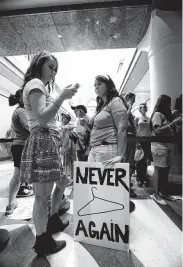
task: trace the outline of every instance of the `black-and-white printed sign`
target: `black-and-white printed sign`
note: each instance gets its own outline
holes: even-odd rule
[[[74,230],[75,240],[89,244],[121,250],[129,251],[129,163],[116,163],[113,167],[105,168],[103,167],[102,163],[80,162],[75,162],[74,167]]]

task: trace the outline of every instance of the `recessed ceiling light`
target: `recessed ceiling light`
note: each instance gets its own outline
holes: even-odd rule
[[[58,38],[62,38],[62,35],[58,34]]]
[[[113,38],[116,39],[120,37],[120,35],[121,34],[117,33],[113,35]]]
[[[110,23],[115,23],[117,21],[117,17],[111,17],[110,19]]]

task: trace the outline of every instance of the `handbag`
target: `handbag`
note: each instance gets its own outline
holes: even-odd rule
[[[134,159],[136,162],[141,161],[144,157],[144,152],[140,144],[141,143],[137,143],[137,144],[135,152]]]

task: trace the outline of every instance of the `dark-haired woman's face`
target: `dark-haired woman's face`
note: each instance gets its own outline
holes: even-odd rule
[[[132,104],[132,107],[135,102],[135,97],[136,99],[135,95],[133,96],[128,98],[127,101],[128,102],[129,102],[131,106]]]
[[[140,112],[141,114],[145,114],[147,112],[147,108],[143,106],[141,107],[140,108]]]
[[[43,66],[42,71],[42,79],[44,83],[45,84],[46,84],[54,79],[55,76],[57,71],[57,61],[56,63],[55,59],[51,58],[47,60],[46,60]]]
[[[62,114],[61,120],[64,125],[68,123],[69,121],[67,117],[63,115]]]
[[[105,83],[105,82],[100,81],[96,79],[94,84],[95,88],[95,93],[96,91],[97,96],[102,97],[107,95],[108,88],[107,87]]]

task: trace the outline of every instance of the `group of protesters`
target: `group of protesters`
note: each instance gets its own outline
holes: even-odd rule
[[[46,255],[58,252],[66,246],[65,240],[57,241],[51,235],[62,231],[69,225],[69,221],[62,221],[59,215],[61,201],[68,202],[64,195],[65,187],[73,184],[73,161],[101,162],[106,166],[121,162],[130,162],[130,180],[136,169],[137,172],[137,182],[140,187],[148,186],[147,165],[154,161],[154,191],[153,200],[162,205],[166,205],[165,199],[174,201],[173,197],[168,194],[168,177],[170,166],[170,155],[175,147],[170,143],[152,142],[146,139],[138,142],[130,140],[128,136],[142,136],[177,135],[181,141],[182,109],[182,104],[176,107],[176,111],[171,112],[171,97],[162,94],[158,99],[151,117],[147,117],[147,103],[142,103],[139,107],[140,116],[136,119],[132,113],[132,108],[135,101],[135,94],[129,91],[124,97],[119,94],[112,79],[109,75],[98,75],[94,81],[96,97],[96,112],[92,118],[87,117],[87,108],[83,105],[72,106],[77,118],[77,124],[73,123],[69,114],[62,113],[62,127],[57,127],[56,116],[64,101],[72,98],[77,92],[79,85],[69,85],[63,89],[57,98],[53,99],[50,94],[54,87],[55,76],[58,69],[58,62],[55,56],[44,50],[33,57],[25,76],[22,88],[9,97],[9,105],[19,104],[12,115],[12,128],[16,134],[11,148],[14,164],[14,173],[9,186],[9,202],[6,208],[6,213],[11,214],[18,205],[16,199],[20,186],[32,185],[33,192],[29,187],[27,195],[34,194],[35,198],[33,210],[33,217],[36,230],[36,238],[34,249],[38,255]],[[131,187],[130,197],[137,197],[135,193]],[[130,186],[134,186],[131,181]],[[48,214],[48,204],[50,208]]]

